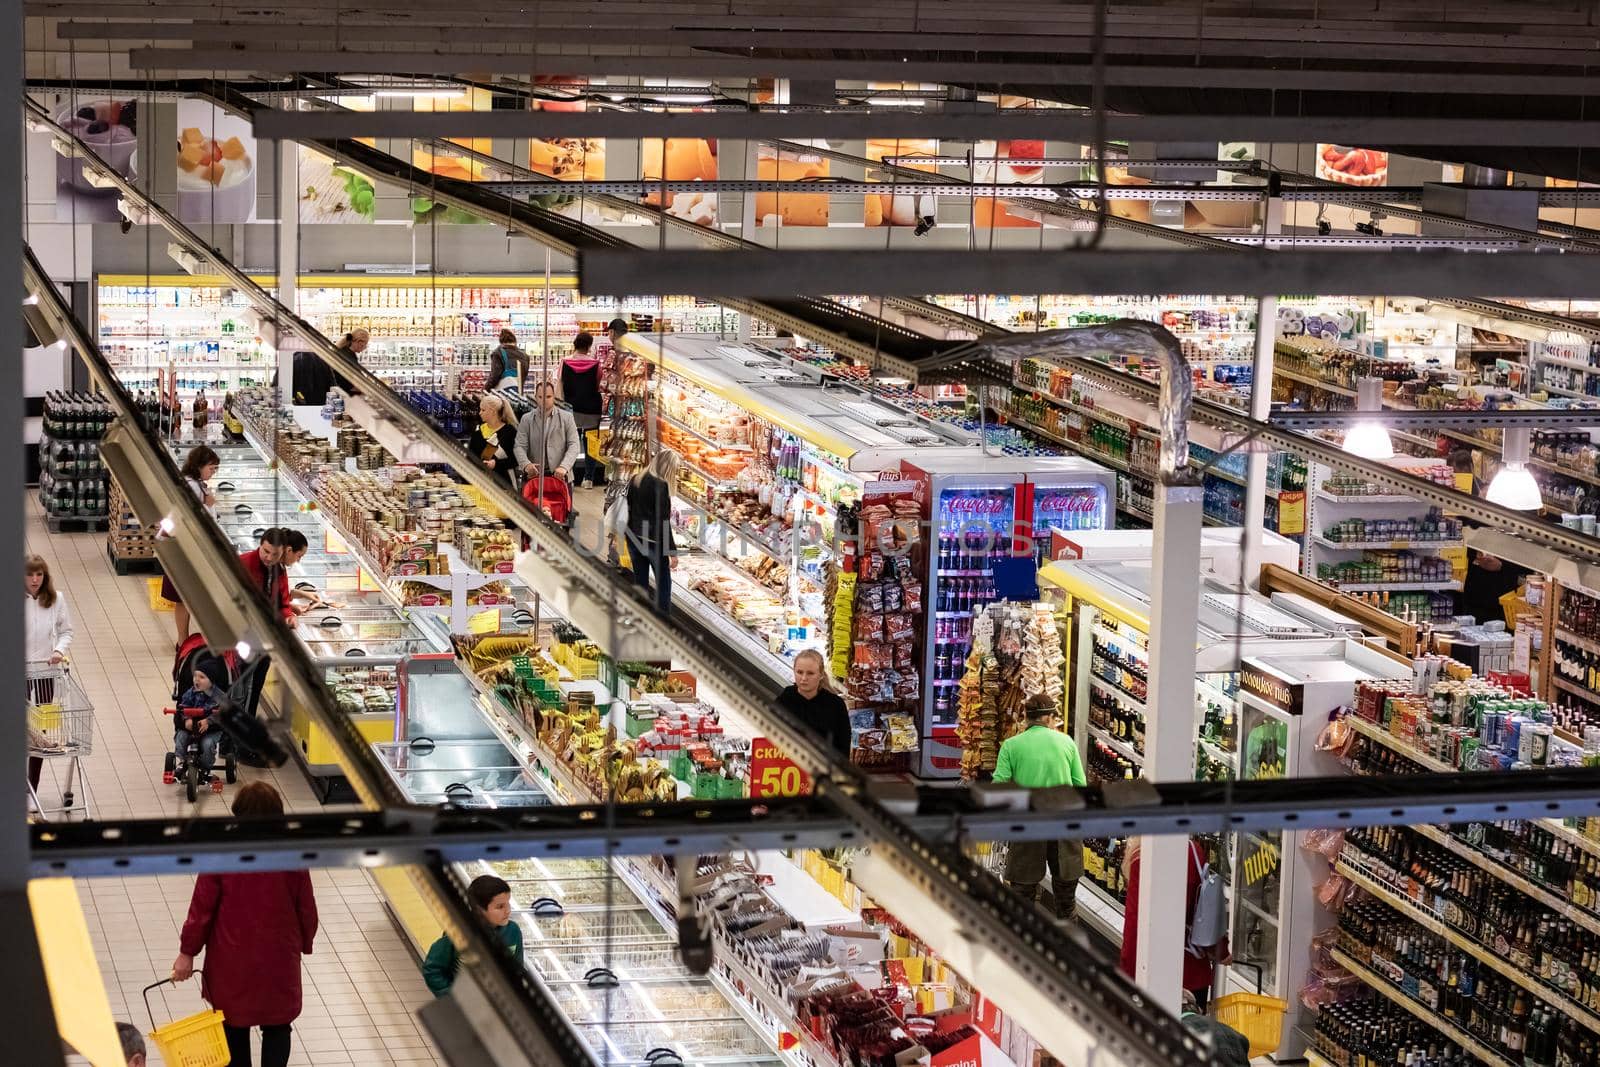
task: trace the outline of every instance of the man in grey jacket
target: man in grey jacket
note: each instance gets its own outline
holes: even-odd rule
[[[556,405],[554,384],[542,382],[537,386],[535,407],[520,420],[514,444],[514,458],[526,477],[542,476],[546,471],[566,480],[580,452],[578,431],[571,411]]]

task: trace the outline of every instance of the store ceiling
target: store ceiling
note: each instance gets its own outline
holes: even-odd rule
[[[900,79],[937,70],[942,81],[1074,104],[1090,104],[1096,5],[1088,0],[883,0],[870,6],[836,0],[797,5],[784,0],[651,0],[528,0],[513,7],[496,0],[398,0],[330,5],[322,0],[269,0],[228,6],[155,0],[28,0],[25,11],[46,21],[29,38],[30,75],[65,75],[64,64],[110,63],[114,75],[131,48],[168,71],[249,71],[269,53],[280,70],[287,53],[319,54],[414,53],[435,68],[414,73],[473,73],[473,62],[557,73],[563,62],[599,74],[606,54],[645,64],[677,56],[719,68],[725,86],[775,74],[821,79]],[[1331,4],[1302,0],[1119,2],[1106,13],[1107,107],[1137,115],[1369,116],[1525,120],[1587,118],[1594,79],[1588,68],[1600,46],[1600,12],[1579,0],[1505,0],[1451,5],[1428,0],[1376,0]],[[1600,153],[1466,143],[1446,146],[1373,145],[1411,154],[1571,178],[1600,179]],[[172,55],[192,48],[193,59]]]

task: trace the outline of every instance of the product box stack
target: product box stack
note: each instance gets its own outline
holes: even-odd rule
[[[110,479],[109,507],[108,552],[118,574],[126,574],[134,570],[155,567],[155,529],[142,525],[134,512],[131,504],[113,475]]]

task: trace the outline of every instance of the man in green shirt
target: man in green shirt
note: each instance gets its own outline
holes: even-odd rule
[[[1076,743],[1061,730],[1057,706],[1046,696],[1032,697],[1026,709],[1028,725],[1022,732],[1004,741],[999,750],[993,780],[996,784],[1008,783],[1031,789],[1087,785]],[[1057,841],[1026,841],[1009,843],[1004,876],[1007,883],[1031,902],[1037,900],[1047,867],[1051,875],[1054,912],[1057,921],[1074,920],[1076,887],[1083,872],[1082,842],[1071,838]]]

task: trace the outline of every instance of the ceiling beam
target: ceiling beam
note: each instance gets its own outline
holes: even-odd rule
[[[973,113],[932,113],[901,109],[768,110],[666,114],[646,111],[598,111],[567,113],[520,111],[415,112],[394,110],[372,112],[263,110],[254,117],[254,133],[263,139],[446,138],[548,138],[589,137],[626,139],[688,137],[744,139],[783,138],[850,139],[920,137],[973,141],[1015,138],[1050,139],[1082,144],[1094,141],[1093,113],[1079,108],[1011,109]],[[1247,140],[1280,143],[1325,142],[1343,144],[1484,145],[1530,147],[1600,147],[1600,122],[1397,118],[1358,116],[1108,116],[1105,121],[1107,138],[1146,141]],[[426,63],[420,74],[472,57],[412,56],[390,68],[397,73],[412,61]],[[338,53],[315,53],[284,62],[283,69],[328,69],[315,64]],[[369,73],[360,63],[339,59],[339,69]]]
[[[1588,95],[1600,90],[1600,74],[1486,74],[1470,72],[1413,72],[1395,68],[1372,71],[1294,69],[1232,69],[1196,66],[1188,55],[1183,65],[1108,66],[1105,84],[1115,87],[1183,87],[1466,95]],[[852,68],[858,77],[875,70],[907,79],[1088,86],[1094,70],[1085,53],[1075,62],[965,61],[925,58],[899,62],[881,58],[773,58],[702,54],[679,61],[664,57],[615,57],[633,64],[646,60],[685,70],[690,62],[697,72],[756,72],[799,76],[811,70]],[[287,41],[326,41],[332,32],[358,38],[364,43],[481,44],[481,29],[407,24],[349,26],[340,24],[194,23],[112,23],[64,23],[58,29],[61,38],[121,41],[171,40],[254,45],[268,28],[275,45]],[[635,30],[607,40],[590,53],[628,42],[660,48],[805,48],[785,34],[742,34]],[[942,45],[920,35],[893,35],[897,44],[835,33],[802,35],[817,39],[816,48],[895,49],[924,55],[946,48],[970,54],[977,51],[1059,52],[1065,41],[1049,47],[1018,48],[1019,37],[1007,36],[996,43],[957,37]],[[488,57],[498,64],[510,55],[514,73],[565,59],[557,54],[534,51],[510,53],[457,53],[457,63],[465,68]],[[551,30],[535,24],[529,26],[535,48],[593,44],[593,31]],[[173,49],[149,49],[167,59],[156,66],[199,63],[224,66],[258,54],[246,50],[226,49],[229,59],[215,62],[217,49],[196,50],[207,58],[171,59]],[[774,38],[766,45],[741,38]],[[331,69],[308,63],[300,69]]]
[[[1484,293],[1507,297],[1585,298],[1600,290],[1600,257],[1524,252],[1478,253],[1419,251],[1413,253],[1256,251],[1221,254],[1195,251],[923,252],[877,253],[791,250],[746,253],[622,251],[600,249],[579,254],[579,289],[591,295],[715,292],[741,296],[862,294],[920,296],[932,292],[1073,293],[1088,295],[1156,295],[1194,291],[1196,279],[1217,278],[1229,294],[1263,295],[1304,292],[1333,292],[1353,296],[1445,297]]]

